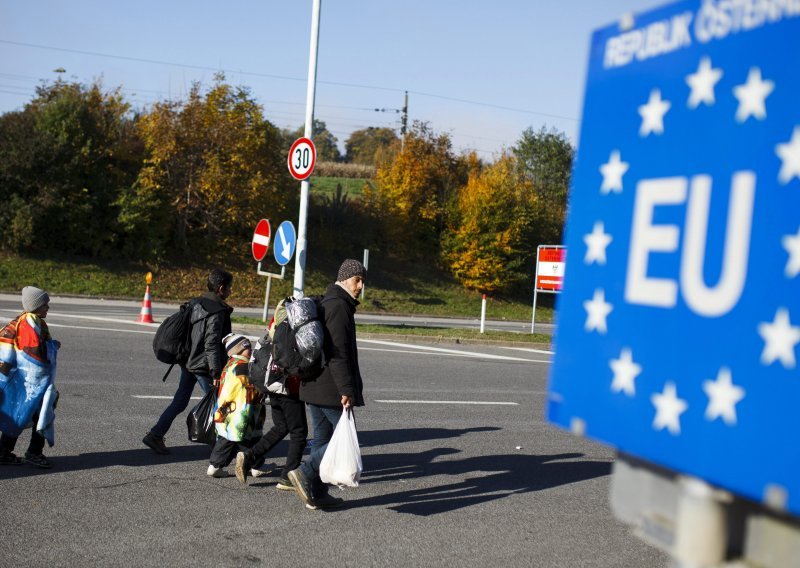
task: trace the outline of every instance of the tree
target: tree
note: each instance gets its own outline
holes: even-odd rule
[[[292,181],[286,169],[281,134],[264,116],[246,88],[235,88],[225,83],[223,75],[218,75],[212,88],[203,96],[199,84],[194,84],[185,103],[157,103],[150,112],[140,120],[140,131],[147,147],[147,157],[137,182],[124,198],[130,230],[141,232],[151,227],[154,220],[162,231],[160,238],[179,250],[214,255],[227,248],[241,249],[248,240],[253,226],[268,211],[270,215],[283,216],[295,203],[290,186]]]
[[[369,165],[376,165],[376,155],[384,151],[399,140],[393,129],[389,128],[367,127],[369,128],[353,131],[345,144],[346,152],[346,158],[348,162]]]
[[[8,192],[11,208],[0,217],[21,232],[11,248],[30,248],[107,257],[116,251],[125,237],[119,230],[115,203],[121,188],[130,184],[137,174],[141,161],[141,145],[136,137],[133,119],[119,89],[105,91],[99,82],[89,85],[59,82],[38,87],[36,97],[19,113],[8,113],[0,122],[0,185]]]
[[[388,158],[378,164],[374,187],[367,187],[364,194],[365,202],[372,214],[380,219],[386,232],[387,240],[400,250],[405,248],[405,252],[438,253],[441,237],[452,197],[466,178],[464,162],[453,155],[450,138],[447,134],[436,135],[425,123],[415,123],[407,136],[401,149],[390,152]]]
[[[549,130],[544,126],[537,132],[530,128],[526,129],[522,134],[520,139],[512,150],[517,159],[520,168],[524,176],[531,181],[538,194],[549,199],[560,200],[565,200],[569,187],[574,151],[572,146],[565,134],[554,129]]]
[[[313,125],[313,140],[317,154],[317,161],[342,161],[342,157],[338,147],[338,140],[327,128],[325,122],[314,118]],[[300,127],[288,135],[285,139],[288,143],[286,146],[286,152],[287,156],[291,145],[296,139],[304,136],[304,127]]]
[[[537,133],[530,128],[524,131],[520,139],[512,150],[517,162],[520,175],[528,182],[527,187],[531,194],[522,204],[519,215],[526,219],[526,230],[523,238],[527,257],[526,263],[531,266],[537,245],[542,244],[560,244],[563,237],[563,226],[566,212],[574,150],[571,144],[564,134],[555,130],[548,130],[543,127]]]
[[[466,185],[459,193],[454,224],[445,239],[444,256],[453,274],[460,283],[469,289],[491,294],[506,288],[522,277],[520,270],[524,263],[523,242],[526,221],[517,214],[529,194],[526,190],[527,181],[519,177],[516,161],[507,155],[484,169],[473,167]]]

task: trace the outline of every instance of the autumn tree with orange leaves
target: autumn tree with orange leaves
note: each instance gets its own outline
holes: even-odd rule
[[[177,250],[207,253],[227,247],[241,247],[248,242],[253,225],[268,212],[274,218],[283,217],[294,204],[296,192],[291,190],[292,180],[286,170],[280,131],[264,119],[261,109],[245,88],[235,88],[225,83],[223,75],[218,75],[211,89],[203,95],[198,84],[193,85],[186,103],[160,102],[139,121],[140,133],[145,143],[147,155],[136,184],[121,199],[130,231],[138,232],[155,247],[164,243]]]
[[[390,243],[394,250],[412,255],[419,254],[438,255],[441,237],[445,228],[450,205],[459,188],[466,180],[466,167],[464,159],[454,156],[449,136],[445,134],[436,134],[425,124],[415,123],[403,142],[398,142],[378,165],[374,185],[365,189],[364,197],[367,208],[380,223],[385,233],[385,242]]]
[[[519,175],[516,161],[511,156],[503,156],[494,163],[482,169],[473,168],[466,186],[461,189],[457,202],[455,222],[445,240],[444,255],[454,276],[466,288],[490,294],[500,291],[521,276],[519,270],[522,265],[526,216],[519,213],[527,208],[532,195],[530,183]]]

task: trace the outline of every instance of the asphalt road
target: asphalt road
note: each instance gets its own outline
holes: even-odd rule
[[[533,350],[478,346],[460,350],[374,340],[358,342],[367,406],[356,410],[364,467],[361,486],[336,493],[346,499],[346,507],[333,512],[308,511],[294,494],[274,490],[275,477],[260,478],[242,487],[234,477],[216,480],[205,476],[209,447],[186,442],[185,416],[178,417],[166,439],[172,455],[160,457],[141,444],[141,439],[167,404],[176,386],[176,373],[165,384],[159,381],[165,367],[154,359],[151,348],[154,327],[130,323],[132,314],[104,301],[53,302],[48,321],[54,336],[62,342],[57,383],[62,396],[57,413],[55,446],[44,451],[56,464],[52,471],[23,466],[0,468],[0,566],[279,566],[433,566],[640,567],[666,566],[666,556],[638,540],[611,515],[607,501],[613,453],[607,448],[551,427],[542,418],[550,354]],[[18,299],[0,299],[0,319],[7,320],[17,312]],[[23,433],[17,452],[24,453],[29,434]],[[284,458],[283,443],[273,452],[276,462]]]

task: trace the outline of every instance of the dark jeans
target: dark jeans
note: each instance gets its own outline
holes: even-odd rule
[[[209,459],[210,464],[220,468],[225,467],[230,464],[237,453],[241,451],[246,451],[254,445],[257,441],[252,439],[239,442],[235,441],[230,441],[218,435]],[[252,463],[251,468],[259,469],[264,463],[263,458]]]
[[[45,443],[45,438],[36,432],[36,423],[39,419],[35,417],[30,441],[28,446],[27,453],[38,455],[42,454]],[[3,433],[0,437],[0,455],[5,455],[13,453],[18,437],[13,437]]]
[[[273,427],[250,449],[250,454],[254,461],[261,459],[288,434],[290,436],[286,462],[280,476],[285,479],[288,472],[300,466],[308,432],[305,404],[295,396],[270,394],[270,402]]]
[[[343,406],[332,407],[307,404],[313,430],[313,442],[308,459],[302,464],[301,470],[312,484],[312,488],[315,498],[327,492],[327,486],[320,481],[319,476],[320,464],[337,423],[343,412]]]
[[[186,409],[190,400],[195,384],[199,384],[204,394],[211,390],[211,382],[209,377],[198,374],[194,374],[181,367],[181,373],[178,386],[172,401],[162,414],[156,424],[151,430],[152,434],[158,437],[162,437],[166,434],[175,418]]]

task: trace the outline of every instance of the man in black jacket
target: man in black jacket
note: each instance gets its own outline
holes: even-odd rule
[[[191,330],[191,347],[188,361],[181,369],[179,384],[172,401],[162,414],[156,424],[143,439],[143,443],[157,453],[162,455],[170,453],[164,442],[164,436],[177,416],[184,411],[187,407],[196,382],[206,394],[211,388],[213,381],[218,380],[227,359],[221,339],[232,332],[230,315],[233,310],[225,301],[231,294],[232,274],[220,269],[214,269],[209,274],[207,284],[208,292],[192,301]]]
[[[301,382],[300,399],[306,402],[313,431],[313,443],[309,457],[300,467],[288,473],[288,477],[300,498],[309,509],[332,508],[342,504],[342,499],[330,496],[325,485],[319,478],[320,463],[343,409],[364,405],[362,380],[359,369],[354,314],[359,303],[356,299],[360,293],[366,278],[366,269],[358,260],[346,259],[339,269],[336,282],[328,287],[320,307],[320,316],[325,328],[324,351],[327,363],[321,375],[315,379]]]

